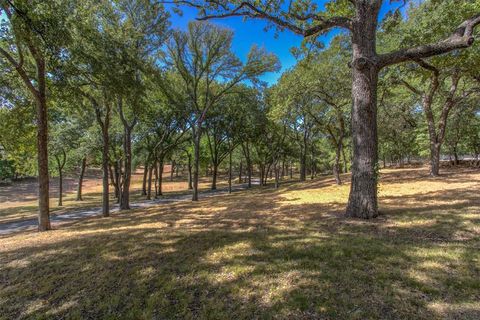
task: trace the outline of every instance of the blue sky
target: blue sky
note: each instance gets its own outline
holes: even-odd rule
[[[233,17],[229,18],[212,20],[213,23],[227,27],[234,31],[233,51],[244,61],[250,48],[254,44],[267,49],[267,51],[275,53],[278,57],[281,63],[282,67],[281,71],[276,73],[268,73],[261,78],[270,84],[275,83],[283,71],[293,66],[296,61],[294,57],[290,52],[290,48],[301,45],[302,37],[297,35],[290,31],[286,30],[280,33],[275,38],[275,30],[272,29],[266,32],[264,30],[266,22],[262,20],[248,20],[244,22],[241,17]],[[190,7],[182,7],[183,14],[182,16],[172,13],[172,28],[185,29],[189,21],[194,20],[197,15],[197,10]],[[379,19],[382,19],[387,12],[400,6],[401,2],[385,0],[381,10]],[[329,41],[339,30],[333,30],[322,38],[325,44],[328,45]],[[320,0],[321,3],[326,3],[328,0]]]

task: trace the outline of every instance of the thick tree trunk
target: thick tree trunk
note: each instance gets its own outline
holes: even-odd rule
[[[434,143],[434,142],[430,144],[430,152],[431,150],[430,159],[430,176],[435,177],[439,176],[440,164],[440,158],[441,144],[439,143]]]
[[[352,71],[353,78],[352,89],[352,137],[353,157],[351,187],[346,213],[347,216],[368,219],[378,216],[377,192],[377,125],[376,121],[377,113],[376,105],[377,101],[377,93],[378,69],[374,62],[376,57],[375,46],[377,19],[379,5],[363,3],[357,5],[357,19],[353,22],[352,41],[353,52]]]
[[[82,160],[80,172],[78,180],[77,193],[76,201],[81,201],[83,200],[82,195],[82,189],[84,176],[86,168],[86,162],[87,160],[85,156]]]
[[[44,231],[51,229],[49,210],[49,184],[48,161],[48,131],[47,106],[45,92],[40,92],[37,101],[37,149],[38,155],[37,159],[38,167],[38,187],[39,192],[38,196],[39,198],[38,231]]]

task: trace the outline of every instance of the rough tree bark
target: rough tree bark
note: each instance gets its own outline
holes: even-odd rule
[[[367,219],[378,216],[377,199],[377,128],[376,122],[377,112],[376,106],[378,74],[379,70],[374,62],[376,58],[375,44],[378,12],[382,1],[367,2],[363,1],[357,6],[356,18],[353,22],[352,37],[353,58],[352,63],[352,97],[353,101],[352,108],[352,136],[353,158],[350,194],[346,211],[346,215],[352,217],[359,217]]]

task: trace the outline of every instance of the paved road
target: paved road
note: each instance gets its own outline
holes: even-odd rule
[[[75,210],[59,215],[52,214],[51,218],[50,218],[52,226],[71,221],[89,217],[100,216],[102,212],[100,208],[90,208],[88,209],[83,209]],[[16,232],[36,229],[38,225],[38,219],[29,219],[14,222],[0,223],[0,235],[5,235]],[[164,197],[152,200],[145,200],[140,202],[132,203],[131,205],[131,209],[150,207],[158,204],[171,202],[186,201],[191,200],[191,194],[184,194],[168,197]],[[228,193],[228,188],[220,188],[216,190],[209,190],[201,193],[199,197],[209,197]],[[239,191],[247,188],[247,184],[241,184],[232,186],[232,191]],[[119,210],[118,205],[116,205],[111,208],[111,212],[116,212]],[[258,184],[258,180],[252,183]]]

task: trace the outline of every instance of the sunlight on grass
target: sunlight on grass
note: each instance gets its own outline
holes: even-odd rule
[[[150,319],[154,318],[227,319],[478,319],[480,314],[478,295],[480,291],[480,231],[479,224],[480,200],[474,187],[480,180],[477,172],[467,171],[437,179],[433,183],[437,188],[412,194],[424,170],[392,170],[383,174],[382,216],[372,221],[343,218],[341,203],[345,202],[349,185],[335,186],[331,178],[282,185],[279,190],[264,188],[203,199],[198,202],[171,203],[114,214],[109,218],[90,218],[63,225],[58,229],[48,233],[25,232],[2,237],[0,241],[0,272],[5,280],[0,283],[0,319],[24,318],[33,319],[64,318],[114,318]]]
[[[480,302],[464,303],[448,303],[436,302],[432,302],[428,304],[428,308],[432,310],[436,314],[445,315],[449,318],[456,319],[478,319],[478,315],[480,314]]]
[[[292,204],[304,204],[327,203],[346,203],[348,199],[349,185],[341,185],[339,186],[335,185],[321,188],[315,188],[304,190],[293,190],[285,192],[281,195],[286,199],[279,203]]]

